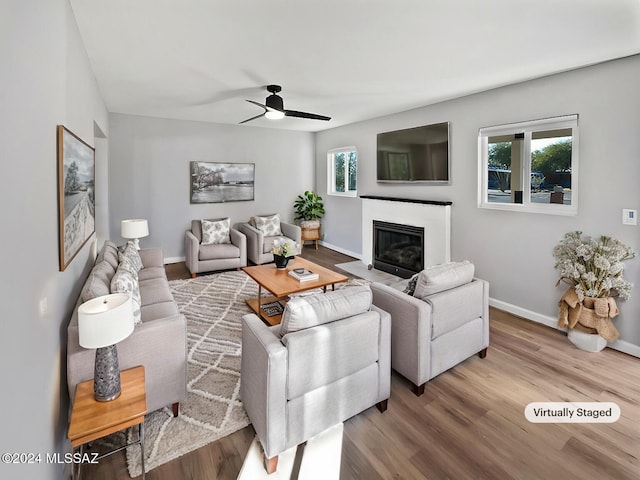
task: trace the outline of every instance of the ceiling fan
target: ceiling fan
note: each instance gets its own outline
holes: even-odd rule
[[[249,118],[239,123],[242,124],[257,119],[263,116],[270,119],[280,119],[286,116],[291,117],[296,117],[309,119],[329,121],[331,117],[305,112],[284,109],[284,103],[282,98],[278,94],[283,88],[279,85],[269,85],[265,88],[272,94],[266,97],[265,104],[263,104],[250,100],[245,100],[248,102],[258,106],[264,109],[264,112],[259,115]]]

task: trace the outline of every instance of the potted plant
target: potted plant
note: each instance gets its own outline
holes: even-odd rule
[[[607,341],[613,341],[619,337],[619,333],[611,321],[619,312],[614,298],[630,299],[631,284],[623,278],[624,267],[622,262],[634,257],[633,250],[619,241],[603,235],[597,240],[591,237],[583,237],[580,231],[565,233],[562,240],[554,249],[555,268],[560,270],[560,278],[557,283],[564,282],[571,285],[559,301],[559,310],[558,327],[569,327],[568,337],[570,341],[580,348],[593,351],[598,351],[605,347]]]
[[[320,225],[319,221],[325,213],[323,202],[321,197],[313,192],[305,191],[303,195],[298,195],[298,196],[294,203],[295,216],[294,217],[295,220],[300,220],[300,227],[303,229],[317,229]]]
[[[292,242],[288,240],[281,242],[279,240],[275,240],[272,248],[272,252],[274,257],[274,261],[277,269],[283,269],[287,267],[288,261],[294,258],[296,254],[299,254],[299,249],[297,245]]]

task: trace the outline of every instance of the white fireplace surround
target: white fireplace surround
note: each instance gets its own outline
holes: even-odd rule
[[[362,261],[367,265],[373,265],[373,221],[375,220],[424,228],[424,266],[426,267],[450,261],[451,227],[450,223],[451,213],[451,205],[445,202],[431,203],[425,203],[413,200],[374,198],[366,198],[362,197]]]

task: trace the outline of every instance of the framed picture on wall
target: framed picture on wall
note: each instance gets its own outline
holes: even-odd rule
[[[59,261],[60,271],[64,271],[75,256],[95,231],[95,149],[83,141],[77,136],[62,125],[57,125],[58,195],[59,241]]]
[[[192,204],[233,202],[254,200],[255,163],[220,163],[191,161],[190,166],[190,195]]]

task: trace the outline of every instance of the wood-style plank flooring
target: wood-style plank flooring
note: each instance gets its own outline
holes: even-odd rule
[[[374,407],[345,422],[341,474],[341,480],[429,479],[540,480],[640,479],[640,359],[609,349],[599,353],[583,352],[570,345],[564,333],[491,308],[490,315],[491,338],[487,358],[474,356],[429,382],[422,398],[414,396],[407,381],[394,372],[388,410],[383,415]],[[250,426],[229,436],[155,469],[147,474],[148,479],[235,480],[254,435]],[[537,401],[616,402],[622,411],[621,420],[612,424],[531,424],[524,417],[524,408],[528,403]],[[124,452],[119,452],[86,469],[86,478],[128,480]],[[327,267],[354,259],[324,248],[304,247],[303,257]],[[184,264],[166,265],[170,279],[190,277]]]

